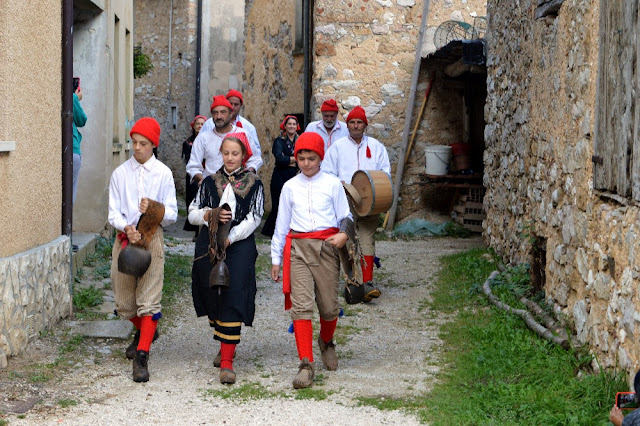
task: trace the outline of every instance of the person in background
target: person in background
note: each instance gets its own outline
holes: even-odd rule
[[[349,135],[336,141],[328,150],[322,165],[325,172],[335,175],[343,182],[350,184],[353,174],[358,170],[380,170],[390,175],[390,164],[388,154],[384,145],[376,139],[365,135],[368,122],[365,111],[362,107],[356,106],[347,117],[347,124]],[[361,251],[363,255],[362,269],[365,288],[364,302],[369,302],[381,295],[381,291],[373,285],[373,271],[375,252],[375,234],[380,218],[379,214],[363,217],[356,217],[356,231],[359,239]]]
[[[334,99],[324,101],[321,107],[322,120],[310,122],[306,127],[305,132],[313,132],[319,134],[324,140],[325,153],[333,143],[339,139],[348,135],[347,125],[337,119],[339,111],[337,103]]]
[[[209,258],[210,244],[209,232],[201,232],[196,242],[195,257],[192,269],[192,293],[194,306],[198,317],[208,315],[209,325],[214,328],[214,340],[220,341],[220,350],[213,363],[215,367],[220,367],[219,379],[222,384],[233,384],[236,380],[236,374],[233,368],[233,363],[236,347],[241,341],[241,325],[252,326],[255,312],[255,298],[257,291],[255,272],[255,263],[258,255],[255,241],[254,232],[261,222],[264,197],[262,183],[256,174],[246,169],[247,149],[249,143],[245,133],[227,134],[219,148],[225,164],[215,173],[204,178],[196,197],[189,207],[189,221],[195,225],[208,225],[215,208],[219,208],[218,223],[224,224],[231,221],[230,230],[225,242],[226,254],[224,261],[228,270],[229,287],[219,292],[211,288],[210,275],[213,267]],[[230,210],[220,208],[226,204]]]
[[[296,175],[299,171],[294,154],[295,145],[300,127],[296,117],[288,114],[280,125],[282,134],[274,140],[272,150],[275,160],[275,164],[270,185],[271,200],[272,206],[271,211],[261,231],[262,234],[269,237],[273,236],[278,210],[279,199],[283,184]]]
[[[190,124],[192,129],[191,135],[183,142],[182,153],[182,157],[184,160],[185,164],[189,161],[193,144],[202,127],[206,120],[205,116],[197,115]],[[188,173],[186,173],[185,192],[185,204],[187,209],[195,197],[198,190],[198,186],[197,183],[192,183],[191,178]],[[199,227],[191,224],[188,220],[186,220],[182,230],[189,231],[195,231],[195,235],[192,240],[195,241],[198,235]]]
[[[615,403],[610,412],[609,419],[613,424],[615,426],[640,426],[640,409],[636,409],[632,411],[625,417],[622,411]],[[638,393],[640,390],[640,371],[635,374],[634,383],[635,399],[636,405],[640,405],[640,397]]]
[[[78,130],[79,127],[84,127],[87,121],[87,117],[80,103],[83,97],[82,89],[78,87],[73,94],[73,169],[72,204],[75,205],[79,173],[81,168],[82,162],[81,147],[82,135]],[[78,252],[78,246],[72,243],[72,248],[74,252]]]
[[[228,100],[232,107],[231,116],[231,124],[236,127],[244,130],[249,135],[249,139],[251,150],[257,158],[248,168],[253,169],[256,174],[263,163],[262,158],[261,147],[255,126],[244,117],[239,114],[243,106],[243,97],[241,92],[232,89],[228,91],[225,97]],[[212,130],[214,127],[214,122],[212,119],[208,119],[203,126],[201,132],[206,132]]]

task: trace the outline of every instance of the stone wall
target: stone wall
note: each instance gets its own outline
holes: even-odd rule
[[[559,309],[573,319],[579,341],[588,344],[602,366],[613,367],[617,364],[631,374],[638,369],[640,357],[639,337],[640,307],[637,297],[640,244],[637,233],[640,210],[631,204],[624,206],[593,190],[592,157],[598,64],[599,1],[565,0],[558,13],[539,20],[534,19],[535,0],[511,2],[490,0],[488,4],[489,28],[487,35],[488,66],[485,140],[486,144],[484,184],[487,188],[485,234],[486,241],[506,262],[531,262],[542,254],[546,293]]]
[[[7,366],[7,357],[16,355],[26,347],[29,340],[38,336],[41,332],[54,325],[58,320],[71,314],[72,304],[70,289],[70,239],[64,235],[49,243],[10,257],[0,258],[0,369]]]
[[[302,114],[304,110],[303,51],[293,53],[295,48],[296,14],[295,2],[288,0],[256,0],[247,4],[247,17],[245,41],[245,80],[243,86],[245,105],[243,114],[255,125],[261,144],[264,163],[259,175],[268,189],[274,165],[274,158],[271,152],[272,142],[280,133],[279,125],[286,114]],[[271,197],[267,189],[265,210],[270,210]]]
[[[155,68],[145,76],[135,80],[134,108],[136,117],[151,116],[157,119],[162,128],[159,158],[173,170],[177,191],[184,192],[185,164],[181,157],[182,144],[191,134],[190,123],[196,114],[210,117],[210,107],[213,95],[224,94],[230,89],[241,89],[243,78],[244,46],[244,2],[233,0],[216,1],[203,0],[202,41],[200,87],[200,101],[196,112],[197,16],[198,0],[166,0],[140,1],[136,2],[135,19],[135,45],[141,44],[143,52],[150,56]]]
[[[376,0],[357,2],[344,2],[340,0],[316,0],[315,5],[314,22],[315,28],[313,90],[312,106],[315,119],[320,119],[319,107],[326,98],[337,98],[343,120],[353,107],[360,104],[367,112],[369,125],[366,133],[386,144],[394,174],[402,145],[402,131],[404,126],[406,101],[409,95],[423,5],[422,0]],[[413,185],[424,171],[425,159],[424,146],[432,144],[446,144],[459,140],[460,127],[450,118],[459,114],[431,108],[439,103],[444,107],[455,101],[448,96],[460,99],[460,94],[449,94],[444,87],[433,90],[412,151],[412,158],[405,169],[397,219],[401,219],[422,208],[437,208],[422,193],[420,186]],[[484,16],[486,2],[473,0],[430,1],[423,55],[434,51],[433,36],[439,24],[447,20],[459,20],[472,24],[474,16]],[[414,115],[420,110],[428,82],[429,70],[423,70],[414,105]]]

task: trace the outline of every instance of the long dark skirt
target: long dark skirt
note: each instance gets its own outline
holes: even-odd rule
[[[271,200],[272,206],[271,211],[265,222],[261,232],[264,236],[272,237],[274,233],[279,203],[280,196],[284,183],[296,175],[298,171],[298,168],[289,167],[281,168],[276,167],[273,172],[270,187]]]
[[[192,293],[194,306],[198,317],[207,315],[210,321],[235,322],[242,322],[247,326],[251,326],[255,316],[255,297],[257,291],[255,273],[255,263],[258,255],[254,237],[252,233],[248,238],[234,243],[228,247],[225,262],[230,272],[230,288],[219,293],[217,289],[213,291],[209,286],[209,276],[211,269],[211,264],[208,257],[197,260],[194,264],[192,270]],[[195,256],[196,258],[207,252],[209,241],[208,233],[205,227],[198,237],[196,243]]]
[[[198,188],[198,183],[191,183],[191,179],[188,173],[186,174],[185,189],[185,201],[187,212],[189,207],[189,206],[197,194]],[[186,219],[182,230],[189,231],[198,231],[200,226],[193,225]]]

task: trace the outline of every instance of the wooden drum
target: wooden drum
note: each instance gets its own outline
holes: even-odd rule
[[[359,170],[354,173],[350,184],[354,186],[361,197],[361,201],[355,208],[357,215],[363,217],[378,214],[385,212],[391,207],[393,200],[392,182],[390,176],[384,172],[379,170]]]

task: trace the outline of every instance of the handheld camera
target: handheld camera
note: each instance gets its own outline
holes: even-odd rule
[[[78,77],[73,77],[73,91],[75,94],[76,90],[80,87],[80,78]]]
[[[623,410],[631,410],[635,409],[639,407],[638,401],[636,397],[636,392],[617,392],[616,395],[616,406]]]

